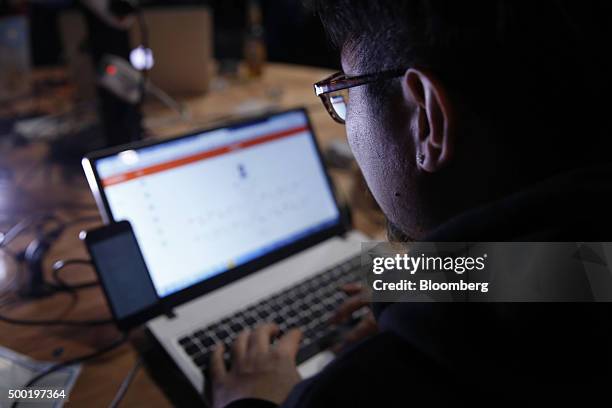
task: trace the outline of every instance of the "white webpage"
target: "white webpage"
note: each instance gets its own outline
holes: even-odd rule
[[[234,267],[338,221],[339,214],[304,116],[301,112],[290,112],[269,122],[227,131],[205,141],[207,133],[193,137],[192,146],[205,146],[199,150],[189,149],[189,141],[179,140],[175,147],[173,142],[153,146],[149,155],[146,148],[99,160],[98,170],[114,220],[128,220],[132,225],[158,294],[162,297]]]

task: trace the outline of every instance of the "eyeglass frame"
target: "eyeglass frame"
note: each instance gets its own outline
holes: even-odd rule
[[[407,69],[395,69],[383,71],[376,73],[367,74],[356,76],[348,76],[341,71],[337,72],[326,78],[314,84],[314,91],[316,95],[320,97],[324,106],[334,121],[345,125],[345,120],[338,116],[329,97],[330,93],[372,83],[383,80],[396,78],[404,75]]]

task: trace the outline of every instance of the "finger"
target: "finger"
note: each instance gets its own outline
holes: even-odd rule
[[[345,341],[349,343],[358,341],[366,337],[376,331],[377,326],[375,321],[371,315],[367,315],[351,330],[347,333],[345,337]]]
[[[246,329],[241,332],[236,338],[233,344],[232,352],[233,358],[233,362],[237,364],[241,364],[241,363],[245,358],[247,352],[248,340],[251,333],[250,329]]]
[[[337,353],[352,343],[358,342],[363,339],[376,332],[378,327],[373,317],[371,319],[366,316],[352,329],[343,336],[343,339],[332,347],[332,352]]]
[[[348,295],[354,295],[364,290],[364,287],[362,283],[358,282],[350,282],[352,283],[348,283],[341,285],[340,289],[345,293]]]
[[[302,338],[302,331],[296,328],[289,331],[284,335],[280,338],[276,345],[277,351],[282,354],[288,356],[294,360],[299,350],[300,343]]]
[[[279,329],[277,325],[272,323],[267,323],[257,326],[254,331],[250,334],[248,342],[247,351],[248,354],[255,354],[264,353],[269,351],[271,343],[272,337],[278,333]]]
[[[338,323],[346,321],[352,314],[355,311],[359,309],[364,306],[369,304],[369,300],[364,296],[360,295],[356,295],[349,298],[340,305],[330,320],[333,323]]]
[[[226,375],[227,371],[223,357],[225,346],[221,343],[217,343],[212,353],[210,363],[210,373],[212,377],[213,382],[218,381],[222,381]]]

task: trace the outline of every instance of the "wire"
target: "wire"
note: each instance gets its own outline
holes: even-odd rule
[[[123,399],[128,390],[128,389],[139,370],[142,364],[142,357],[139,356],[121,384],[116,394],[110,404],[108,408],[117,408]]]
[[[191,113],[188,107],[175,99],[168,94],[160,88],[152,83],[147,84],[147,90],[154,96],[156,97],[163,103],[170,108],[176,111],[180,116],[182,120],[189,121],[191,120]]]
[[[85,259],[69,259],[67,260],[59,260],[54,263],[52,267],[52,275],[53,279],[57,285],[57,290],[64,290],[73,291],[81,289],[89,288],[98,286],[99,282],[96,280],[73,284],[68,284],[61,278],[60,273],[65,267],[72,265],[85,265],[92,266],[91,260]]]
[[[0,248],[5,247],[8,245],[21,234],[32,226],[41,223],[45,223],[48,221],[55,221],[59,223],[60,221],[58,217],[52,214],[43,214],[45,215],[32,216],[24,218],[8,230],[7,232],[0,235]]]
[[[25,218],[18,222],[5,233],[0,233],[0,248],[3,248],[7,246],[20,235],[31,227],[43,228],[47,222],[52,221],[57,223],[57,229],[60,233],[66,228],[80,223],[100,220],[99,216],[96,215],[84,216],[68,220],[63,220],[56,215],[52,214],[41,214],[43,215],[30,216]]]
[[[30,226],[34,222],[31,216],[20,221],[12,227],[6,232],[0,235],[0,247],[6,246],[13,240]]]
[[[10,324],[28,326],[83,326],[87,327],[105,325],[114,323],[114,320],[110,319],[71,320],[55,319],[42,320],[24,319],[19,319],[0,314],[0,321]],[[56,293],[62,293],[69,294],[73,300],[68,310],[71,310],[78,301],[79,296],[77,290],[57,290]],[[0,308],[13,305],[23,301],[20,297],[16,299],[8,299],[0,304]]]
[[[98,216],[85,216],[69,220],[62,220],[54,215],[45,214],[41,216],[35,216],[29,217],[19,222],[9,229],[2,237],[0,244],[0,248],[7,245],[24,231],[36,224],[41,229],[49,221],[57,222],[58,226],[54,227],[56,238],[68,227],[83,222],[99,220]],[[45,320],[23,319],[19,319],[0,314],[0,320],[9,324],[31,326],[95,326],[115,323],[113,319],[72,320],[54,319]],[[47,283],[47,285],[54,289],[56,293],[67,293],[73,296],[75,303],[78,299],[78,294],[75,290],[91,287],[99,283],[93,281],[81,283],[74,285],[70,285],[61,279],[59,274],[62,269],[69,265],[85,263],[89,264],[89,261],[80,259],[73,259],[60,261],[54,264],[53,276],[58,285]],[[5,306],[7,302],[1,302],[0,307]]]
[[[9,316],[1,315],[0,313],[0,321],[10,324],[18,325],[31,326],[96,326],[110,324],[115,322],[111,319],[102,319],[80,320],[62,320],[58,319],[42,320],[20,319],[13,318]]]
[[[128,333],[123,333],[121,337],[110,344],[102,348],[91,353],[76,357],[53,365],[43,370],[28,381],[22,388],[26,388],[31,387],[45,377],[66,367],[71,365],[85,362],[94,359],[119,347],[127,341],[128,337]],[[11,406],[12,408],[16,408],[19,402],[20,401],[15,401]]]
[[[15,297],[5,294],[0,294],[0,308],[9,307],[15,306],[23,301],[21,298]]]
[[[110,324],[114,323],[114,320],[110,319],[73,320],[54,319],[44,320],[20,319],[0,314],[0,321],[10,324],[29,326],[96,326]],[[74,306],[78,301],[78,292],[75,290],[57,290],[57,287],[55,293],[63,293],[71,295],[73,299],[72,306]],[[13,300],[9,299],[1,303],[0,307],[11,306],[9,305],[17,303],[23,300],[18,298]]]

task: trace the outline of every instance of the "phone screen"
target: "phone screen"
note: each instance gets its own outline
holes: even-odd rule
[[[110,230],[96,231],[92,234],[88,233],[86,240],[87,246],[113,312],[116,319],[121,320],[133,316],[154,306],[159,300],[136,239],[129,225],[104,227]]]

